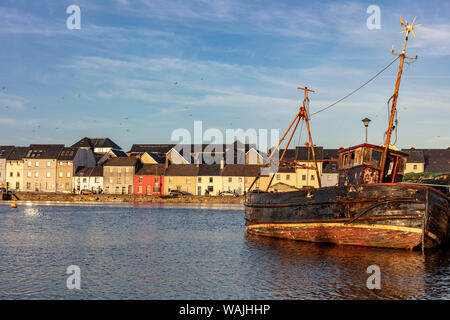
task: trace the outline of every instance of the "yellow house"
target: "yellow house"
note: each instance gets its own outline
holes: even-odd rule
[[[204,194],[213,195],[218,195],[223,189],[223,184],[221,172],[221,165],[213,164],[209,165],[207,164],[203,164],[198,167],[199,169],[197,175],[197,182],[196,195],[206,195]]]
[[[404,173],[420,173],[424,172],[425,166],[425,160],[423,152],[419,150],[410,149],[408,150],[401,150],[407,152],[409,155],[408,159],[406,164]]]
[[[267,174],[262,174],[261,168],[262,170],[263,166],[261,165],[243,165],[244,169],[243,173],[244,179],[244,188],[245,192],[248,192],[250,187],[257,176],[261,173],[261,175],[258,180],[254,183],[251,190],[260,190],[265,191],[267,188],[269,184],[270,180],[270,176]]]
[[[171,190],[185,191],[192,194],[196,194],[197,178],[198,173],[199,169],[199,165],[193,164],[172,164],[166,168],[164,180],[165,181],[164,190],[164,194],[169,194]]]
[[[6,160],[6,185],[8,190],[13,189],[17,191],[22,191],[24,188],[23,178],[24,174],[24,164],[23,157],[27,154],[29,147],[15,147],[15,148]]]

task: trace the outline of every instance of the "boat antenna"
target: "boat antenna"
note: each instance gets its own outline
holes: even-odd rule
[[[386,137],[385,144],[385,149],[382,156],[380,168],[381,172],[379,180],[380,184],[383,180],[384,173],[385,171],[386,161],[389,149],[391,136],[392,132],[395,128],[394,124],[394,120],[396,113],[396,106],[398,98],[398,94],[403,68],[405,58],[411,60],[417,60],[417,55],[414,57],[410,57],[405,55],[409,32],[415,37],[414,31],[413,30],[422,24],[414,25],[416,18],[416,16],[410,25],[406,20],[404,21],[402,15],[400,18],[400,25],[406,28],[399,33],[405,33],[404,45],[401,54],[394,52],[394,46],[392,46],[392,54],[396,55],[400,57],[400,61],[398,70],[397,81],[396,81],[394,93],[389,100],[392,99],[392,103],[389,122],[388,128],[385,133]]]

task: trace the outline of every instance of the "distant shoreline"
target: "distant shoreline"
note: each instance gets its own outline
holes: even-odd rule
[[[168,196],[146,195],[133,195],[111,194],[94,194],[88,195],[56,193],[32,192],[16,192],[17,199],[13,196],[11,200],[6,200],[0,201],[0,203],[5,203],[24,202],[28,201],[35,202],[66,202],[89,203],[156,203],[171,203],[204,204],[244,204],[244,196],[235,197],[231,196]]]

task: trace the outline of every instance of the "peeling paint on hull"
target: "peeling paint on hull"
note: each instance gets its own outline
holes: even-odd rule
[[[334,187],[279,193],[248,193],[245,205],[245,217],[248,233],[254,235],[313,242],[322,242],[349,245],[412,249],[418,246],[425,248],[432,248],[438,246],[448,239],[449,231],[450,198],[436,190],[422,186],[414,186],[402,184],[376,184],[356,187]]]

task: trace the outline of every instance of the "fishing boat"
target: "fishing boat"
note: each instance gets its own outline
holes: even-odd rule
[[[376,247],[411,249],[418,248],[424,249],[437,247],[445,242],[450,234],[449,214],[450,200],[448,195],[431,186],[402,183],[403,176],[408,156],[391,145],[391,135],[397,125],[396,108],[400,82],[405,59],[418,59],[405,55],[407,41],[410,33],[415,37],[413,30],[420,25],[414,25],[415,20],[410,24],[401,17],[400,25],[404,27],[405,37],[402,53],[398,54],[392,48],[392,53],[396,55],[400,62],[394,93],[388,101],[390,117],[384,145],[375,145],[366,143],[339,150],[336,161],[339,174],[338,185],[331,187],[321,187],[319,168],[315,153],[309,122],[310,115],[308,93],[314,91],[305,87],[303,102],[296,116],[274,149],[270,153],[269,162],[292,127],[296,123],[284,151],[277,161],[278,168],[308,168],[316,171],[319,187],[286,192],[269,192],[269,188],[275,174],[273,174],[266,191],[252,190],[252,187],[259,178],[257,175],[246,195],[245,204],[246,229],[248,234],[294,240]],[[305,122],[309,137],[308,145],[311,150],[312,160],[308,166],[295,161],[283,161],[284,155],[301,119]]]

